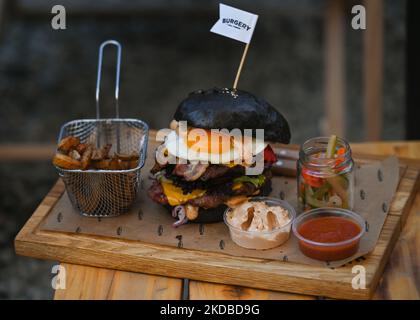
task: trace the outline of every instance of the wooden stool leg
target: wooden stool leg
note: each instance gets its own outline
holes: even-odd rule
[[[364,102],[365,132],[367,140],[372,141],[380,140],[382,127],[382,120],[383,112],[382,108],[383,100],[383,21],[383,0],[368,0],[364,3],[366,10],[366,29],[364,33],[364,89],[365,93]]]
[[[0,36],[3,30],[3,27],[5,11],[6,1],[4,0],[0,0]]]
[[[345,131],[345,63],[344,42],[345,36],[344,31],[345,15],[344,11],[345,5],[345,1],[341,0],[328,0],[325,21],[325,106],[326,118],[322,126],[322,133],[325,135],[335,134],[339,136],[345,136]]]
[[[420,45],[418,37],[418,30],[420,30],[420,22],[418,18],[418,12],[420,12],[420,2],[417,0],[407,0],[406,5],[406,67],[405,65],[406,73],[406,108],[405,113],[406,135],[406,139],[411,140],[420,140],[420,128],[418,124],[420,117],[420,110],[419,106],[420,96],[420,91],[418,88],[418,76],[420,73],[420,63],[419,59],[420,53]]]

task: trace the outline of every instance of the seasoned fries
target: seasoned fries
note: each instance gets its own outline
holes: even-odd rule
[[[103,159],[105,160],[100,160],[92,161],[92,165],[95,169],[104,170],[110,170],[110,164],[111,160],[109,159]]]
[[[95,149],[92,154],[92,160],[100,160],[108,158],[109,152],[112,146],[111,144],[106,144],[106,145],[99,149]]]
[[[134,152],[128,155],[126,154],[120,154],[116,153],[116,156],[120,159],[124,161],[138,160],[139,158],[138,154]]]
[[[75,170],[79,169],[84,170],[92,169],[101,170],[127,170],[137,168],[139,161],[139,156],[134,152],[130,154],[120,154],[116,153],[112,156],[109,155],[112,147],[112,144],[107,144],[100,148],[95,148],[91,143],[81,143],[79,138],[72,136],[68,136],[60,141],[58,145],[57,152],[53,159],[53,164],[63,169],[71,170]]]
[[[62,139],[58,145],[58,150],[64,153],[68,153],[70,150],[71,149],[75,147],[80,143],[80,139],[76,137],[72,136],[65,137],[67,138]]]
[[[72,149],[68,154],[69,156],[75,160],[79,160],[79,161],[81,160],[81,156],[79,152],[75,149]]]
[[[75,149],[80,155],[84,155],[83,154],[87,148],[88,146],[89,145],[85,143],[81,143],[77,145]]]
[[[93,147],[90,145],[88,145],[82,156],[81,161],[83,171],[84,170],[88,168],[90,163],[93,151]]]
[[[58,153],[54,156],[53,160],[53,164],[59,167],[66,169],[81,169],[81,162],[72,158],[69,156],[62,154]]]

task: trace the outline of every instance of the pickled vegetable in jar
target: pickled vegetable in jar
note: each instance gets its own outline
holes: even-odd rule
[[[297,168],[298,203],[300,212],[322,207],[335,207],[353,210],[354,194],[354,163],[348,142],[334,135],[330,137],[319,137],[313,138],[307,141],[301,146]]]

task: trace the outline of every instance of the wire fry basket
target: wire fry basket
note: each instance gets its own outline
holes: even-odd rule
[[[119,106],[118,102],[121,53],[121,46],[117,41],[109,40],[101,44],[99,51],[96,93],[96,119],[88,119],[76,120],[65,123],[61,128],[58,141],[68,136],[74,136],[79,138],[81,143],[89,143],[98,148],[107,144],[113,144],[110,153],[127,154],[137,153],[140,159],[136,168],[125,170],[69,170],[56,167],[65,184],[66,190],[73,207],[85,216],[96,217],[104,217],[117,216],[128,211],[137,198],[138,189],[140,184],[140,171],[145,161],[148,138],[148,126],[145,122],[135,119],[119,119]],[[108,119],[100,119],[99,98],[103,50],[106,45],[115,45],[117,49],[117,61],[115,95],[116,107],[115,105],[116,118]]]

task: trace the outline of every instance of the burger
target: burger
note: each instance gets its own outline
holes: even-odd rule
[[[226,207],[233,207],[253,196],[267,196],[271,191],[271,167],[278,159],[267,141],[288,144],[291,136],[288,122],[277,110],[264,100],[248,92],[240,90],[214,88],[209,90],[199,90],[192,93],[179,104],[162,144],[157,149],[155,163],[151,171],[153,181],[148,191],[150,198],[168,208],[176,221],[172,224],[176,227],[188,222],[206,223],[221,221]],[[256,159],[261,159],[258,164]]]

